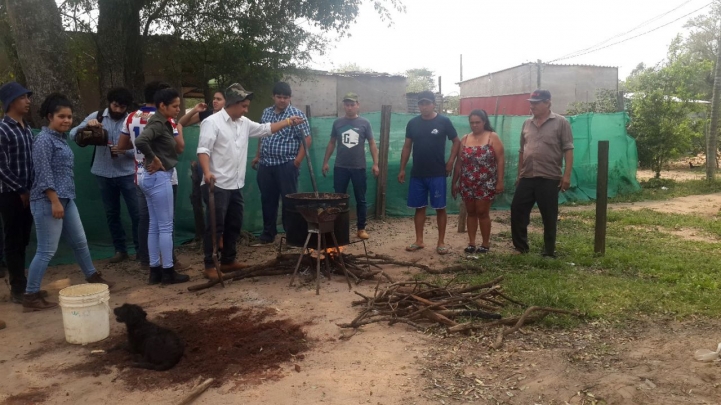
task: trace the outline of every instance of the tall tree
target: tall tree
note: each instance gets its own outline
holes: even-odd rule
[[[58,8],[53,0],[6,0],[6,5],[9,23],[13,32],[16,46],[18,59],[26,80],[26,84],[34,93],[32,104],[33,118],[35,122],[39,122],[37,112],[44,98],[52,92],[60,92],[69,97],[76,107],[73,112],[76,118],[83,117],[85,112],[79,98],[77,83],[74,79],[66,42],[66,35],[63,29]]]
[[[721,30],[719,33],[719,46],[717,46],[717,58],[714,71],[713,94],[711,107],[710,128],[707,143],[706,170],[707,180],[711,181],[715,181],[716,170],[717,166],[718,134],[719,128],[719,122],[721,111]]]
[[[411,93],[415,93],[428,90],[433,91],[435,90],[434,72],[426,68],[408,69],[405,73],[407,77],[407,92]]]

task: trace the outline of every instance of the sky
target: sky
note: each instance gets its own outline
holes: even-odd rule
[[[394,12],[392,26],[381,20],[371,4],[363,5],[356,21],[350,28],[350,36],[335,41],[325,55],[315,55],[311,68],[330,70],[350,62],[381,73],[402,73],[408,69],[426,67],[442,78],[444,95],[457,95],[460,78],[460,55],[463,54],[463,79],[468,79],[536,60],[551,61],[595,45],[619,34],[623,34],[645,23],[642,27],[606,42],[603,46],[627,39],[622,43],[584,55],[556,62],[564,64],[587,64],[619,67],[619,79],[623,80],[641,62],[652,65],[664,59],[669,45],[676,35],[685,31],[683,26],[691,17],[710,12],[710,0],[555,0],[537,1],[515,0],[402,0],[406,7],[406,13]],[[628,38],[651,31],[634,39]]]

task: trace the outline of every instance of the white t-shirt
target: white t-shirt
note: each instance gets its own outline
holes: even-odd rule
[[[140,135],[144,129],[150,116],[157,112],[155,107],[142,106],[139,110],[129,114],[121,131],[121,133],[130,136],[133,145],[135,156],[135,183],[137,184],[138,175],[144,173],[144,156],[135,146],[135,141]],[[177,171],[174,167],[171,182],[172,185],[178,185],[178,180]],[[173,128],[174,136],[178,135],[177,125],[173,119],[169,117],[169,120]]]

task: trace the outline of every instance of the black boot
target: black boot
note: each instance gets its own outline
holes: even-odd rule
[[[162,268],[162,275],[161,284],[172,284],[183,283],[189,281],[189,276],[175,272],[174,266],[169,268]]]
[[[148,285],[155,285],[161,283],[163,276],[162,267],[160,266],[156,266],[158,267],[151,267],[150,269]]]

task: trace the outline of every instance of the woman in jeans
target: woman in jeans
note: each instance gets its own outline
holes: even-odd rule
[[[173,284],[189,281],[189,276],[177,273],[173,261],[173,191],[171,180],[174,168],[178,162],[178,154],[184,150],[184,141],[180,132],[174,136],[173,117],[177,116],[180,110],[180,97],[175,89],[164,89],[156,92],[154,99],[157,110],[148,120],[147,124],[135,143],[136,148],[145,156],[145,171],[137,181],[147,200],[150,219],[148,238],[148,249],[150,264],[150,284]]]
[[[27,285],[23,300],[23,312],[38,311],[57,307],[58,303],[46,302],[40,290],[41,282],[50,261],[56,252],[61,235],[73,249],[75,258],[89,283],[105,283],[111,288],[115,283],[106,281],[94,267],[88,247],[87,241],[75,201],[75,187],[73,177],[73,153],[68,145],[66,132],[72,127],[72,105],[66,97],[60,94],[51,94],[43,102],[40,109],[40,115],[48,120],[48,126],[43,128],[35,139],[32,153],[35,177],[35,181],[30,192],[30,206],[36,228],[37,240],[37,250],[29,268]]]

